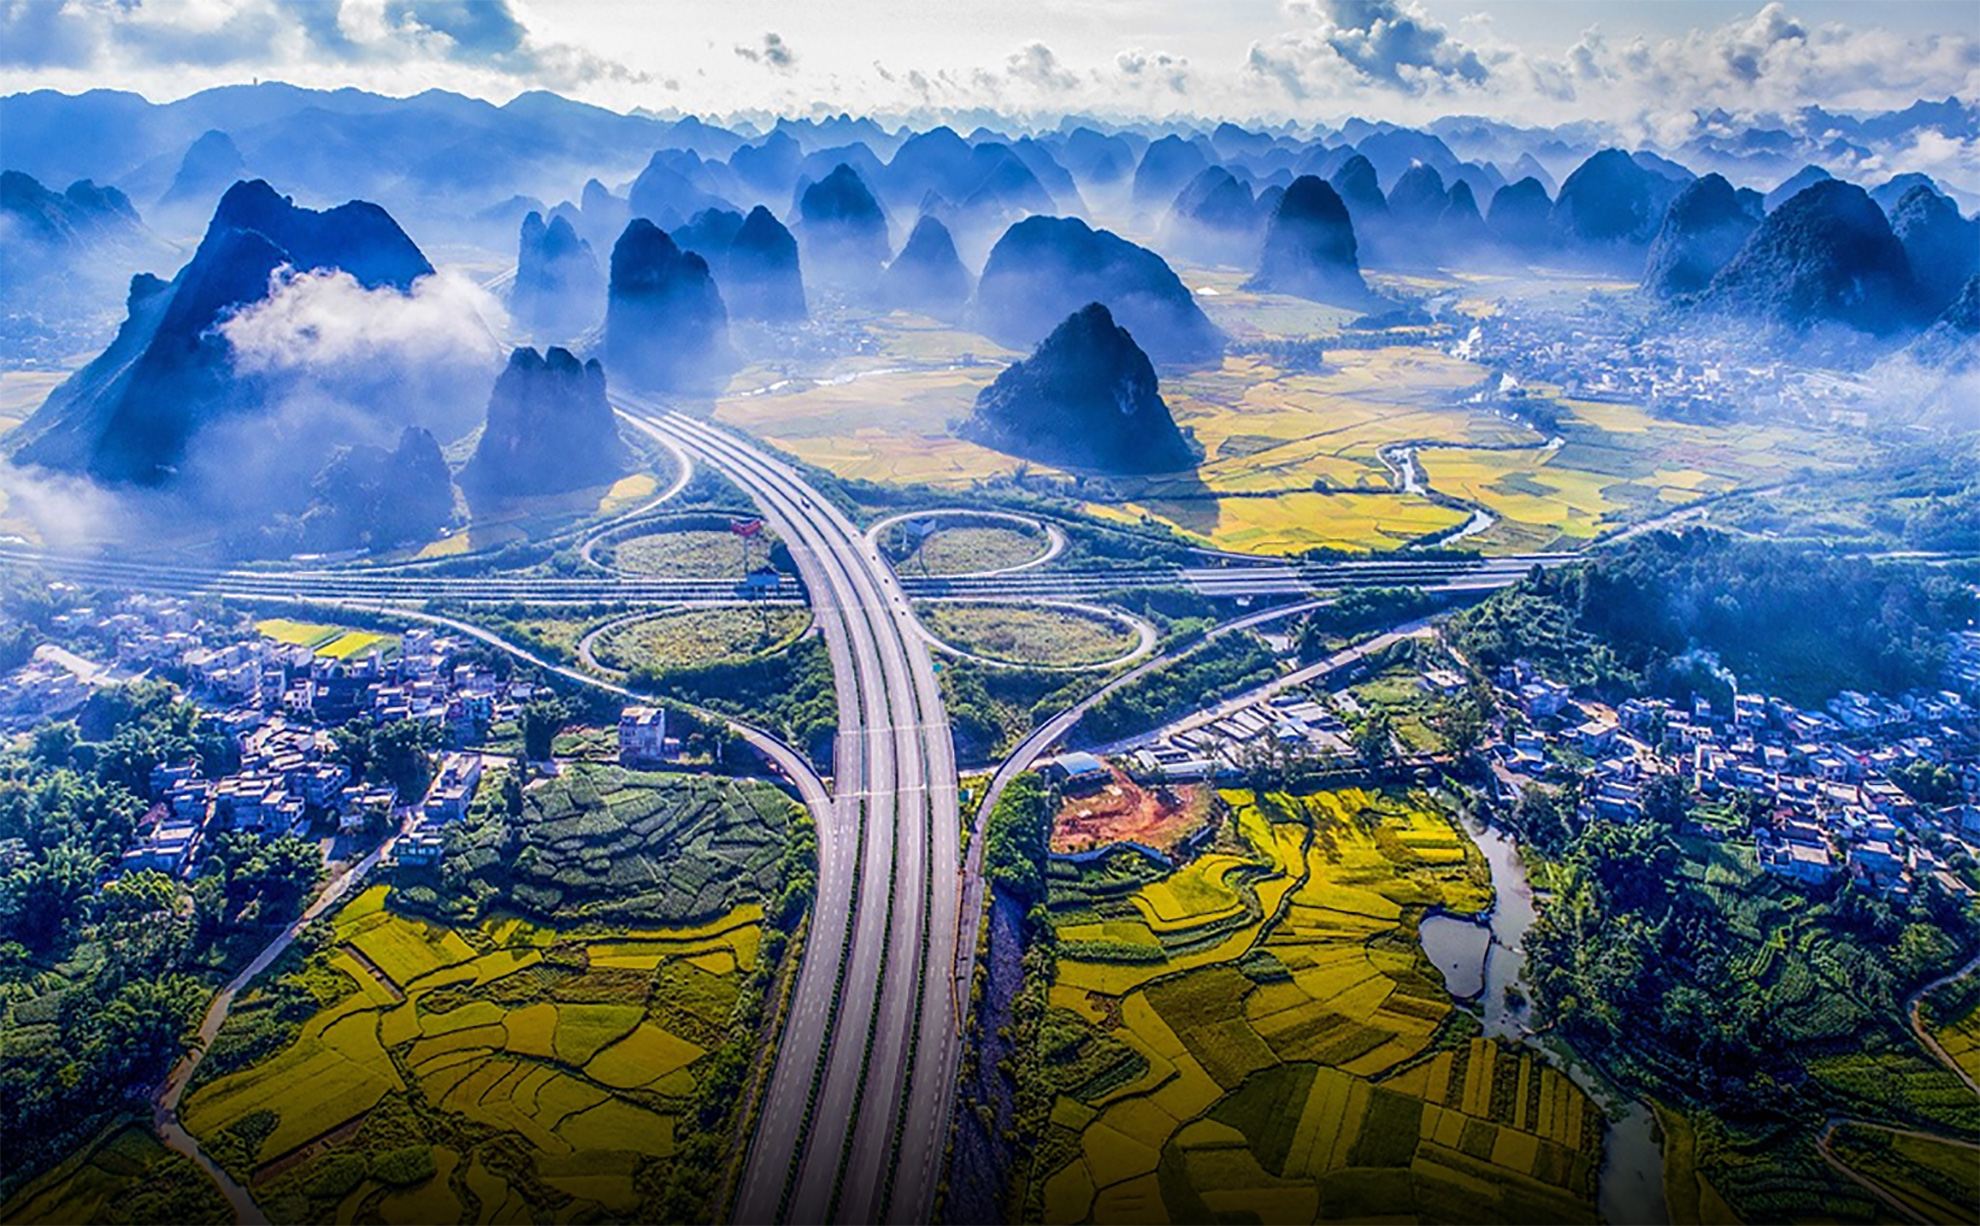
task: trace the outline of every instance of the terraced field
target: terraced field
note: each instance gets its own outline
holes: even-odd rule
[[[183,1123],[277,1221],[498,1222],[636,1217],[664,1220],[703,1215],[725,1157],[747,1070],[759,1061],[764,991],[786,948],[786,928],[765,918],[766,901],[788,922],[787,884],[810,869],[814,845],[801,809],[770,786],[579,764],[524,791],[521,814],[507,810],[502,779],[485,781],[472,813],[454,829],[440,869],[401,868],[342,907],[319,934],[248,990],[222,1029],[180,1111]]]
[[[1427,908],[1474,914],[1490,903],[1489,880],[1476,848],[1421,794],[1347,790],[1302,796],[1224,792],[1232,816],[1220,850],[1160,879],[1104,861],[1093,868],[1054,864],[1049,888],[1060,945],[1047,1022],[1054,1107],[1026,1185],[1024,1213],[1045,1222],[1183,1220],[1329,1221],[1395,1217],[1439,1221],[1593,1221],[1594,1174],[1599,1166],[1599,1112],[1580,1090],[1530,1053],[1471,1036],[1414,935]]]
[[[201,1086],[184,1103],[184,1124],[281,1220],[345,1220],[374,1213],[387,1221],[538,1220],[572,1213],[636,1213],[695,1101],[701,1061],[724,1040],[744,972],[755,966],[762,931],[760,906],[748,903],[705,925],[580,932],[505,917],[458,930],[386,910],[383,885],[365,891],[336,916],[332,946],[320,955],[343,991],[303,1024],[297,1040],[270,1058]],[[432,1145],[432,1163],[423,1167],[395,1152]]]
[[[190,1159],[166,1149],[146,1127],[134,1124],[114,1126],[81,1154],[41,1176],[0,1206],[0,1220],[8,1223],[157,1222],[232,1221],[232,1210],[218,1186]]]

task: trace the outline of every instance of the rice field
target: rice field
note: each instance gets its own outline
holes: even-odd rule
[[[192,1160],[165,1148],[148,1127],[134,1123],[115,1123],[81,1153],[17,1191],[0,1208],[0,1221],[24,1224],[61,1224],[106,1222],[231,1221],[232,1211],[219,1187]]]
[[[1054,869],[1051,902],[1062,945],[1050,1001],[1058,1024],[1120,1046],[1115,1075],[1061,1088],[1038,1168],[1028,1173],[1026,1210],[1049,1222],[1261,1220],[1591,1221],[1600,1150],[1599,1109],[1567,1079],[1528,1051],[1473,1037],[1452,1019],[1450,999],[1414,934],[1427,908],[1474,914],[1490,904],[1489,880],[1475,846],[1424,794],[1351,789],[1300,796],[1224,792],[1238,849],[1208,854],[1171,874],[1127,887]]]
[[[1557,388],[1528,388],[1562,410],[1559,446],[1517,420],[1461,402],[1488,372],[1433,345],[1405,341],[1379,348],[1330,350],[1320,371],[1284,370],[1258,353],[1230,353],[1215,367],[1167,373],[1161,388],[1175,418],[1203,449],[1203,463],[1191,473],[1107,479],[1089,511],[1164,523],[1212,547],[1283,555],[1313,548],[1385,551],[1460,525],[1468,514],[1402,490],[1381,452],[1416,445],[1432,489],[1487,507],[1501,522],[1477,541],[1492,552],[1574,545],[1604,531],[1718,492],[1854,462],[1862,445],[1817,432],[1748,424],[1689,424],[1660,420],[1633,406],[1557,399]],[[1044,476],[1063,476],[953,437],[952,429],[1010,355],[967,333],[903,317],[878,333],[882,352],[840,361],[827,381],[725,398],[716,415],[843,477],[959,488],[1025,470]],[[1332,336],[1350,313],[1294,299],[1244,292],[1232,270],[1189,269],[1186,275],[1206,310],[1239,341]]]
[[[181,1119],[273,1212],[303,1220],[502,1221],[637,1214],[678,1141],[705,1056],[719,1043],[761,939],[761,909],[749,903],[697,927],[639,929],[560,929],[502,916],[460,930],[404,915],[385,906],[385,885],[363,891],[334,918],[331,942],[318,956],[345,976],[353,990],[306,1021],[296,1039],[279,1053],[193,1089]],[[413,1144],[431,1151],[433,1163],[406,1176],[391,1151]]]
[[[810,614],[802,609],[767,605],[754,608],[714,608],[679,610],[622,624],[599,635],[593,650],[599,662],[608,668],[628,672],[642,668],[663,670],[755,655],[777,650],[795,640],[810,626]]]
[[[1072,667],[1102,664],[1122,657],[1135,649],[1140,639],[1126,624],[1071,608],[971,603],[928,603],[917,606],[917,613],[927,630],[945,643],[963,652],[1011,664]]]
[[[309,647],[317,656],[340,660],[352,658],[376,649],[382,651],[394,649],[398,643],[398,636],[329,624],[304,622],[285,618],[262,619],[256,623],[257,632],[275,641],[289,645]]]

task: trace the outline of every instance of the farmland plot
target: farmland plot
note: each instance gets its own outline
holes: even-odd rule
[[[1422,794],[1351,789],[1303,796],[1225,792],[1245,854],[1210,853],[1170,875],[1052,870],[1052,907],[1061,942],[1046,1028],[1052,1113],[1032,1169],[1021,1173],[1025,1214],[1047,1221],[1251,1220],[1301,1222],[1386,1218],[1468,1222],[1594,1220],[1594,1178],[1600,1164],[1600,1111],[1575,1085],[1529,1051],[1476,1037],[1416,941],[1415,925],[1431,907],[1468,915],[1490,905],[1488,876],[1470,840]]]

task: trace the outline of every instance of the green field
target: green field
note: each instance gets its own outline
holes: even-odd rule
[[[1011,664],[1070,667],[1104,664],[1133,651],[1139,640],[1134,631],[1118,621],[1078,610],[1032,606],[967,603],[926,603],[916,608],[926,628],[943,642],[963,652]]]
[[[398,636],[330,624],[313,623],[281,618],[258,620],[255,629],[264,636],[284,644],[308,647],[319,656],[341,660],[361,655],[374,649],[383,651],[397,648]]]
[[[1474,914],[1490,902],[1489,880],[1475,847],[1425,795],[1347,790],[1300,796],[1223,792],[1229,812],[1215,853],[1167,877],[1112,859],[1084,868],[1053,865],[1049,885],[1059,956],[1028,1089],[1051,1103],[1031,1168],[1019,1173],[1024,1214],[1043,1221],[1594,1220],[1593,1175],[1599,1164],[1599,1113],[1580,1090],[1529,1052],[1473,1036],[1414,937],[1427,907]]]
[[[901,525],[893,528],[888,542],[896,570],[905,575],[948,575],[971,574],[1019,566],[1042,555],[1048,545],[1042,534],[1015,526],[990,523],[975,524],[944,521],[945,525],[909,547]]]
[[[754,656],[777,650],[795,640],[810,625],[810,614],[804,609],[765,605],[754,608],[724,608],[694,609],[663,613],[622,624],[601,634],[593,647],[597,660],[605,667],[628,673],[637,669],[662,670]]]
[[[684,528],[676,530],[654,531],[613,541],[604,557],[612,567],[632,574],[672,578],[726,578],[739,580],[747,573],[744,563],[746,538],[722,529]],[[763,566],[773,537],[767,531],[747,542],[749,567]]]

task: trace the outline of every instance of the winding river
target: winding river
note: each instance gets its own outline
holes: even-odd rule
[[[1618,1089],[1558,1038],[1533,1034],[1524,988],[1517,995],[1508,991],[1521,980],[1524,968],[1523,940],[1535,917],[1534,898],[1515,844],[1505,834],[1466,818],[1465,827],[1484,854],[1495,890],[1495,906],[1485,923],[1444,915],[1426,917],[1421,926],[1422,945],[1443,973],[1452,993],[1479,1000],[1486,1035],[1536,1046],[1602,1107],[1610,1124],[1604,1136],[1604,1162],[1600,1175],[1599,1206],[1606,1220],[1619,1226],[1649,1226],[1669,1221],[1662,1185],[1662,1157],[1651,1109]]]

